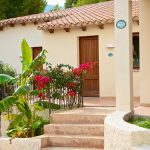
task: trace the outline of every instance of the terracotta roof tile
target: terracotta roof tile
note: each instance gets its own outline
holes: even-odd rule
[[[62,28],[78,26],[84,26],[94,24],[99,24],[110,23],[114,22],[114,3],[113,1],[109,1],[107,2],[103,2],[95,4],[79,7],[65,10],[66,12],[70,12],[70,14],[64,17],[55,20],[55,21],[51,21],[38,26],[38,29],[42,30],[46,30]],[[139,1],[137,0],[133,0],[133,14],[132,12],[133,18],[134,20],[138,20],[139,14]],[[66,22],[65,23],[63,26],[62,22]],[[56,22],[56,20],[58,20],[58,22]]]
[[[107,2],[103,2],[95,4],[88,5],[80,7],[78,7],[62,10],[46,13],[37,14],[28,16],[13,18],[5,20],[0,21],[0,26],[4,26],[14,24],[29,23],[33,22],[34,23],[43,22],[43,24],[38,26],[38,29],[43,30],[48,30],[62,28],[67,28],[77,26],[85,26],[93,24],[99,24],[110,23],[114,22],[114,3],[113,1],[109,1]],[[133,18],[134,20],[138,20],[139,14],[139,1],[137,0],[133,0],[133,14],[132,12]]]

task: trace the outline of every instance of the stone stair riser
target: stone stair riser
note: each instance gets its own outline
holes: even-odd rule
[[[59,136],[61,137],[50,137],[49,140],[49,146],[55,147],[53,146],[62,147],[78,147],[85,148],[83,147],[88,148],[102,148],[104,147],[104,143],[103,139],[97,138],[85,138],[77,137],[79,138],[67,137],[68,138],[63,137]]]
[[[65,115],[53,114],[51,117],[51,122],[54,124],[94,124],[92,123],[97,124],[104,124],[104,117],[105,119],[106,115],[77,115],[69,114]]]
[[[63,124],[59,125],[55,124],[50,124],[52,125],[48,125],[44,127],[45,134],[58,135],[82,135],[97,136],[103,136],[104,134],[104,126],[102,125],[79,125],[69,124],[71,125]]]

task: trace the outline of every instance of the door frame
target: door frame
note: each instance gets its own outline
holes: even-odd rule
[[[77,42],[78,52],[77,50],[78,54],[77,52],[78,63],[77,61],[78,65],[79,66],[81,62],[80,53],[80,38],[89,37],[97,37],[98,41],[98,54],[99,58],[98,56],[99,70],[99,84],[98,82],[99,86],[99,96],[97,97],[101,97],[100,94],[100,87],[101,89],[100,84],[100,45],[99,47],[100,44],[99,39],[99,35],[86,35],[82,36],[78,36]]]

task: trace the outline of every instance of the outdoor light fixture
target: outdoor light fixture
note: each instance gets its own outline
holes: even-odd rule
[[[112,49],[115,48],[114,44],[110,43],[106,45],[107,50],[108,49]]]

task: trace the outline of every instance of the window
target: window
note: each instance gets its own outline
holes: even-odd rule
[[[139,69],[140,67],[140,57],[139,44],[139,33],[133,33],[133,69]]]
[[[42,47],[32,47],[33,53],[33,61],[35,59],[42,50]]]

